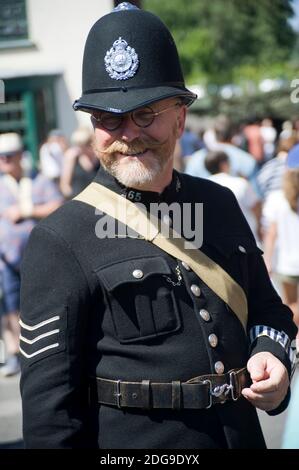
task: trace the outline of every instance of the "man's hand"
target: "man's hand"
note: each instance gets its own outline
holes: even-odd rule
[[[242,391],[242,395],[256,407],[262,410],[270,411],[278,407],[285,397],[289,386],[289,380],[287,371],[284,365],[275,356],[268,352],[260,352],[251,357],[247,364],[247,368],[250,374],[253,384],[248,388],[244,388]]]
[[[13,223],[15,223],[19,221],[22,217],[20,209],[18,205],[13,205],[4,210],[4,211],[2,215],[5,218],[9,220]]]

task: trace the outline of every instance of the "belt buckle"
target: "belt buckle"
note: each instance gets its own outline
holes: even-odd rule
[[[116,388],[117,390],[115,394],[114,392],[114,396],[116,396],[117,400],[117,407],[120,408],[121,408],[120,400],[121,396],[120,389],[120,382],[122,381],[118,380],[116,382]]]
[[[209,386],[209,403],[207,407],[204,408],[207,409],[211,408],[211,407],[213,403],[213,397],[212,399],[213,395],[212,384],[211,380],[207,380],[209,379],[202,381],[203,384],[208,384]]]
[[[235,396],[234,391],[234,387],[235,389],[232,377],[235,379],[236,375],[236,373],[235,371],[231,371],[229,375],[230,383],[231,397],[233,401],[237,401],[239,397],[237,396]]]
[[[207,407],[204,408],[207,409],[211,408],[211,407],[213,403],[213,396],[217,397],[217,398],[223,395],[227,396],[230,391],[232,401],[237,401],[239,397],[235,395],[235,389],[233,381],[234,380],[236,375],[235,371],[231,371],[229,374],[229,384],[226,383],[220,386],[216,386],[213,388],[211,380],[207,379],[203,381],[203,384],[208,384],[209,386],[209,403]],[[225,403],[225,400],[222,402],[221,403]]]

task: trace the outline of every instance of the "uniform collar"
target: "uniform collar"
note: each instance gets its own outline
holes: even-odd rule
[[[122,184],[114,177],[101,167],[100,167],[94,180],[94,182],[101,184],[111,190],[133,202],[138,202],[146,205],[153,203],[165,202],[169,203],[180,200],[181,184],[179,173],[173,169],[172,180],[168,186],[161,193],[149,191],[143,191],[128,187],[127,187]]]

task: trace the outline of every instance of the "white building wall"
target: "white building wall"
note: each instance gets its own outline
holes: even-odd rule
[[[0,78],[13,77],[20,77],[26,75],[38,75],[51,74],[57,72],[61,74],[61,78],[57,80],[56,89],[56,100],[58,119],[58,126],[69,136],[78,124],[86,124],[88,120],[84,113],[76,113],[72,110],[71,105],[75,99],[79,98],[81,94],[81,73],[83,53],[86,37],[92,25],[102,16],[110,12],[115,4],[112,0],[27,0],[27,12],[29,31],[29,40],[33,43],[32,47],[7,49],[0,49]]]

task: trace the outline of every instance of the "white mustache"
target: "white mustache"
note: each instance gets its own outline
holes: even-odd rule
[[[104,154],[108,154],[119,153],[128,154],[143,153],[145,150],[154,149],[164,144],[164,142],[150,141],[148,142],[139,140],[135,140],[134,142],[128,143],[120,141],[115,141],[109,146],[105,149],[101,149],[100,152]]]

